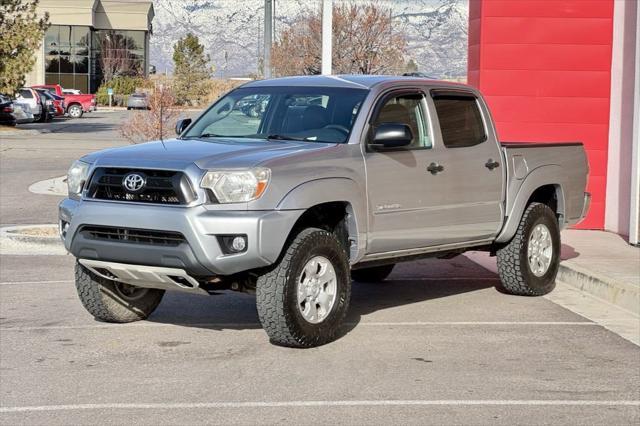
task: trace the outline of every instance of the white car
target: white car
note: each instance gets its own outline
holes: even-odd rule
[[[21,88],[16,95],[16,99],[19,103],[24,104],[28,104],[34,117],[34,121],[39,121],[42,113],[42,105],[40,96],[36,93],[34,89],[30,88]]]
[[[80,90],[74,89],[62,89],[62,93],[65,95],[78,95],[82,94]]]

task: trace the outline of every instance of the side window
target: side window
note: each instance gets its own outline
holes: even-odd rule
[[[432,148],[432,140],[427,123],[427,116],[424,109],[423,96],[420,94],[406,94],[389,98],[385,102],[374,121],[372,125],[376,126],[382,123],[400,123],[408,125],[411,129],[413,136],[411,144],[407,147],[408,149],[419,148]]]
[[[26,99],[32,99],[33,97],[32,92],[28,90],[23,89],[19,91],[21,97],[25,98]]]
[[[448,148],[465,147],[473,146],[484,142],[487,138],[481,114],[475,97],[462,95],[440,95],[434,94],[433,99],[440,125],[444,145]]]

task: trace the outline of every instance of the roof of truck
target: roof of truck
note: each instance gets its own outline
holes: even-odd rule
[[[259,87],[282,86],[317,86],[370,89],[377,84],[386,83],[405,83],[409,81],[413,81],[421,83],[427,83],[443,87],[455,87],[466,86],[460,83],[436,80],[431,80],[426,78],[407,76],[371,75],[313,75],[311,76],[294,76],[252,81],[242,86],[245,87]]]

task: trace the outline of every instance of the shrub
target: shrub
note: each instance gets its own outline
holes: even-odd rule
[[[118,106],[122,106],[126,105],[128,96],[141,88],[152,88],[153,84],[141,77],[119,76],[101,85],[96,93],[96,100],[99,105],[108,105],[109,101],[109,97],[107,93],[108,88],[113,88],[113,105]]]

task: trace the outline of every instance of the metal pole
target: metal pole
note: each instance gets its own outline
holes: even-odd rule
[[[323,0],[322,9],[322,60],[321,73],[324,75],[328,75],[332,74],[332,9],[333,0]]]
[[[265,79],[271,78],[271,51],[273,36],[273,2],[276,0],[265,0],[264,29],[264,56],[263,73]]]

